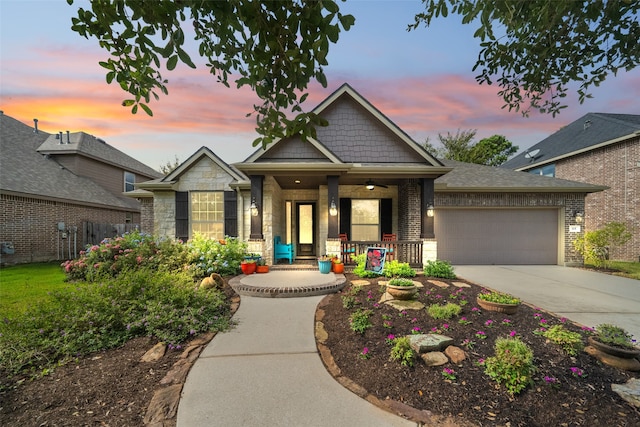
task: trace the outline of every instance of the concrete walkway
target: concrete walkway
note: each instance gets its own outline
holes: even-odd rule
[[[234,318],[239,324],[229,332],[218,334],[204,350],[192,368],[184,386],[177,417],[177,427],[204,427],[221,426],[264,427],[293,426],[408,427],[416,424],[391,414],[371,404],[344,388],[327,372],[316,349],[314,330],[314,318],[316,307],[323,296],[296,298],[264,298],[244,296]]]
[[[460,265],[453,268],[456,275],[477,284],[514,295],[529,303],[589,327],[593,327],[602,323],[612,323],[625,329],[640,341],[640,281],[574,268],[558,266],[478,266]]]

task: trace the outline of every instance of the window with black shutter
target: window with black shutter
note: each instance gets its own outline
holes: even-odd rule
[[[233,237],[237,237],[238,235],[237,200],[237,193],[234,191],[224,191],[224,231],[225,235]]]
[[[185,241],[187,241],[189,237],[189,192],[175,192],[175,220],[176,238]]]

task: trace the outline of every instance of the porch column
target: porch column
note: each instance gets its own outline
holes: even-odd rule
[[[435,238],[434,225],[434,217],[428,215],[428,209],[430,205],[433,210],[434,204],[434,178],[420,178],[421,190],[421,238]]]
[[[338,186],[339,176],[327,176],[328,194],[327,205],[329,210],[328,215],[328,238],[331,239],[333,238],[337,239],[339,238],[339,208],[340,204],[339,201]],[[331,213],[331,209],[332,201],[335,206],[337,210],[338,215],[332,216]]]
[[[263,223],[263,184],[264,176],[260,175],[250,175],[251,187],[251,201],[250,216],[251,220],[250,237],[251,240],[260,240],[264,238],[262,233]],[[253,207],[255,204],[255,210]]]

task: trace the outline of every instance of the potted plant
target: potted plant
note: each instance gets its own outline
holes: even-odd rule
[[[256,260],[252,259],[247,259],[245,258],[241,263],[241,269],[243,273],[243,274],[248,275],[253,274],[256,270]]]
[[[263,258],[259,258],[256,262],[256,273],[268,273],[269,271],[269,266],[268,266]]]
[[[512,314],[516,313],[521,301],[517,298],[509,294],[495,291],[484,291],[477,296],[477,302],[480,307],[486,310],[508,314]]]
[[[617,357],[626,358],[633,358],[640,355],[640,348],[636,346],[632,336],[623,328],[610,324],[599,324],[594,331],[594,335],[588,337],[588,341],[591,346],[603,352]]]
[[[393,298],[401,300],[408,300],[412,298],[417,292],[417,287],[412,279],[396,277],[389,280],[386,286],[386,290]]]
[[[335,257],[332,261],[332,271],[335,273],[340,274],[344,273],[344,265],[341,260],[337,257]]]
[[[331,272],[331,268],[332,262],[330,257],[326,255],[321,255],[323,256],[318,257],[318,265],[320,273],[325,274],[327,274]]]

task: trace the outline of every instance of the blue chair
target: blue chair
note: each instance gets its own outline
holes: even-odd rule
[[[295,256],[295,252],[293,244],[282,244],[280,236],[274,236],[274,263],[277,263],[278,260],[285,258],[289,260],[289,264],[292,264],[293,260]]]

